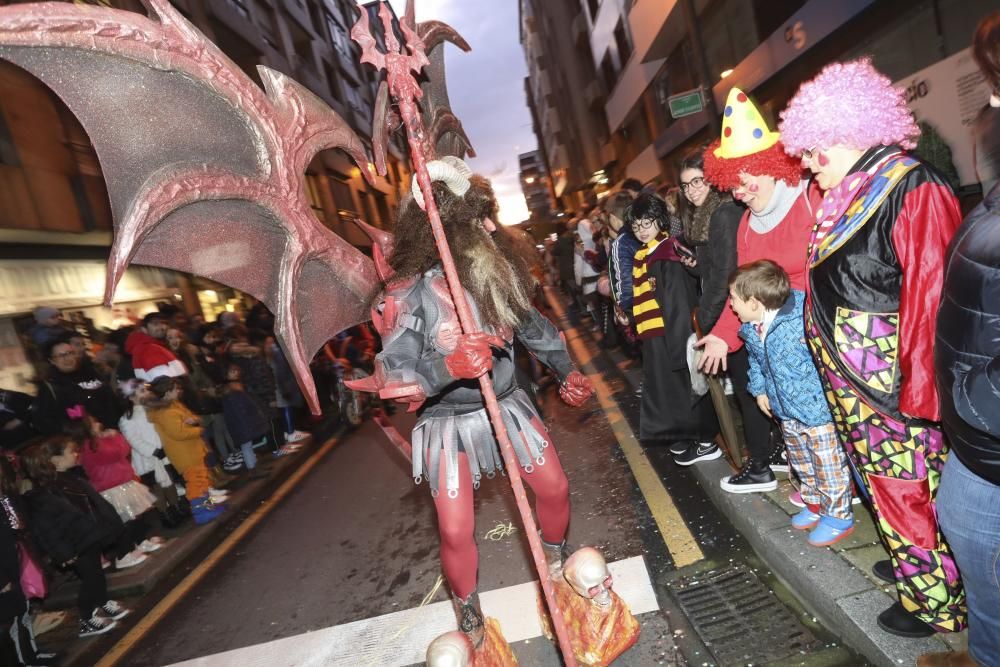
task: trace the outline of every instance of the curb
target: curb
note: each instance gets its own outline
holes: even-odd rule
[[[267,499],[278,485],[296,468],[309,458],[328,440],[340,436],[341,432],[339,428],[321,440],[312,439],[295,455],[261,463],[271,467],[267,478],[255,482],[243,477],[236,480],[224,514],[219,519],[203,525],[196,525],[189,519],[174,536],[168,537],[164,548],[152,554],[141,565],[121,571],[107,572],[108,595],[113,599],[133,598],[150,592],[181,567],[190,556],[212,540],[216,534],[229,532],[246,518],[244,513],[253,509]],[[74,609],[80,580],[71,575],[60,581],[61,585],[51,590],[44,603],[45,610]]]
[[[718,480],[733,473],[728,463],[721,459],[692,466],[694,474],[712,501],[748,541],[764,562],[788,587],[802,603],[849,646],[880,667],[895,667],[915,664],[917,657],[925,653],[952,649],[952,645],[937,636],[921,639],[905,639],[884,632],[876,624],[877,615],[892,604],[896,599],[837,551],[809,546],[805,532],[792,529],[789,524],[790,514],[764,494],[731,494],[721,489]],[[855,522],[872,522],[866,510],[857,509]]]

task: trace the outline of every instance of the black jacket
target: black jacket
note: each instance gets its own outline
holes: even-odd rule
[[[936,333],[935,362],[943,425],[954,454],[974,473],[1000,486],[1000,186],[996,186],[980,205],[968,215],[950,245]]]
[[[58,473],[55,481],[47,486],[34,489],[23,497],[28,514],[27,522],[38,545],[56,564],[61,564],[71,559],[95,545],[106,546],[115,540],[124,526],[113,506],[100,495],[90,483],[71,473]]]
[[[39,385],[37,395],[31,407],[32,425],[43,434],[50,435],[60,433],[72,420],[66,410],[79,406],[107,427],[114,428],[122,414],[120,402],[105,379],[100,376],[89,360],[84,360],[76,371],[69,373],[63,373],[51,367],[50,377]]]
[[[711,331],[726,306],[729,295],[728,282],[729,276],[738,267],[736,242],[739,225],[745,208],[733,201],[729,200],[719,205],[710,218],[708,242],[694,246],[697,259],[696,274],[700,277],[701,293],[698,303],[697,321],[702,333],[707,334]]]
[[[259,404],[257,400],[245,391],[241,390],[229,390],[223,396],[221,404],[226,426],[234,443],[238,446],[248,442],[256,441],[270,433],[270,422],[267,410]]]

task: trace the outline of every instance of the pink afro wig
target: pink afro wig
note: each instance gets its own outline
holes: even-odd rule
[[[732,190],[740,185],[740,173],[745,173],[756,176],[766,175],[793,185],[797,184],[802,176],[802,168],[799,160],[789,157],[780,141],[765,150],[738,158],[719,158],[713,153],[720,145],[720,140],[716,140],[703,152],[705,177],[715,188],[725,191]]]
[[[873,67],[870,57],[854,61],[827,65],[813,80],[803,83],[780,116],[779,128],[786,151],[792,155],[800,155],[803,151],[840,145],[859,150],[866,150],[874,146],[898,144],[907,149],[915,148],[920,132],[912,113],[906,105],[904,92],[893,87],[890,80]]]

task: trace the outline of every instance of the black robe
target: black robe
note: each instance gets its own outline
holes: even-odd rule
[[[691,319],[692,310],[699,304],[696,280],[687,272],[672,251],[665,253],[656,252],[649,258],[648,275],[655,281],[654,294],[664,320],[664,335],[643,340],[643,389],[640,417],[640,439],[645,440],[683,440],[712,441],[720,428],[709,396],[696,396],[692,390],[686,358],[686,344],[693,331]]]

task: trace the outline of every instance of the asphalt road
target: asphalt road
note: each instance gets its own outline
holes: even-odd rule
[[[427,485],[414,485],[406,461],[370,420],[343,437],[213,570],[133,645],[121,665],[166,665],[289,638],[448,599],[444,587],[426,601],[439,576],[436,521]],[[716,664],[675,603],[667,587],[678,577],[737,562],[758,569],[758,563],[741,538],[709,501],[688,470],[677,467],[663,447],[641,451],[666,490],[676,526],[669,527],[694,537],[704,557],[677,570],[668,545],[677,535],[663,536],[663,503],[649,503],[636,481],[622,448],[605,411],[594,399],[581,409],[567,408],[550,389],[540,392],[539,402],[571,484],[572,514],[569,543],[600,548],[609,562],[642,555],[661,610],[640,614],[641,641],[615,664],[625,665]],[[480,551],[480,591],[490,591],[532,581],[535,577],[507,479],[499,477],[484,481],[476,497],[477,535]],[[591,360],[629,428],[637,432],[637,399],[621,368],[603,354]],[[512,644],[522,665],[561,665],[554,645],[542,638]],[[803,619],[808,617],[766,572],[758,571],[764,582]],[[798,664],[862,664],[856,661],[811,661],[807,650]],[[399,413],[392,418],[404,435],[413,418]],[[821,650],[833,644],[815,627]],[[586,336],[579,339],[596,355],[597,349]],[[513,524],[514,532],[496,529]]]

